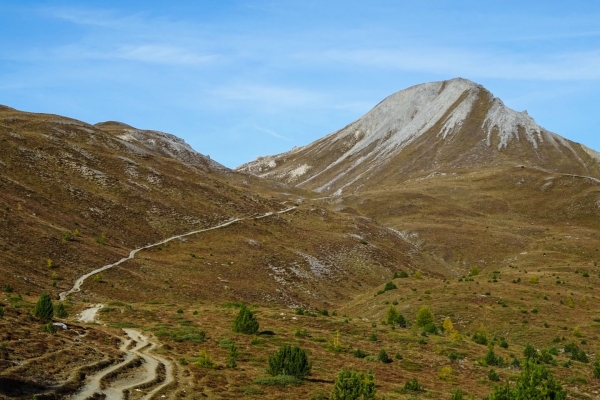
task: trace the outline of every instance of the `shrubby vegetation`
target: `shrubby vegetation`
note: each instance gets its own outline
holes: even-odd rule
[[[254,315],[246,305],[242,304],[239,312],[234,322],[233,331],[237,333],[241,333],[251,335],[257,333],[259,329],[259,324]]]
[[[54,315],[58,318],[67,318],[68,316],[68,314],[64,305],[62,302],[59,302],[54,308]]]
[[[302,379],[310,375],[312,367],[304,350],[296,346],[284,345],[273,355],[269,357],[267,373],[273,376],[284,375],[294,376],[298,379]]]
[[[367,371],[367,373],[358,373],[353,370],[342,369],[339,373],[329,398],[329,400],[374,400],[376,395],[375,380],[372,370]]]
[[[45,321],[48,321],[52,319],[54,315],[54,309],[50,295],[44,292],[40,297],[35,306],[33,313],[35,317]]]
[[[487,398],[487,400],[503,400],[526,399],[542,399],[565,400],[567,396],[567,392],[563,388],[561,384],[553,378],[543,365],[539,365],[532,360],[527,360],[521,373],[517,379],[515,384],[512,388],[507,380],[505,385],[495,387],[491,394]]]
[[[428,306],[422,306],[418,311],[416,317],[416,326],[423,328],[423,332],[435,334],[438,331],[436,326],[435,326],[433,313],[431,311]]]

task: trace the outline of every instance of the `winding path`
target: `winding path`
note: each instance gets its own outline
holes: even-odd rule
[[[124,399],[124,390],[146,391],[138,388],[148,386],[148,392],[142,395],[141,400],[151,399],[163,389],[174,381],[174,367],[172,361],[155,354],[148,354],[159,345],[138,331],[133,329],[122,329],[126,335],[120,348],[126,355],[121,362],[101,370],[87,377],[83,387],[69,398],[76,400],[85,400],[96,394],[102,393],[109,399]],[[83,275],[76,280],[74,285],[69,291],[60,293],[60,300],[64,300],[73,293],[78,292],[86,279],[93,275],[118,265],[134,257],[136,253],[142,250],[157,246],[179,238],[228,226],[236,222],[249,219],[258,219],[278,214],[283,214],[298,207],[294,206],[277,212],[269,212],[262,215],[231,219],[224,223],[208,228],[194,231],[172,237],[131,251],[128,256],[114,263],[103,266]],[[96,304],[82,311],[78,319],[82,322],[91,323],[96,322],[97,312],[102,308],[104,304]],[[164,367],[164,380],[157,382],[159,368]],[[103,387],[109,377],[113,377],[111,382]],[[137,361],[137,367],[130,369],[131,364]],[[142,364],[138,364],[141,358]]]
[[[157,344],[139,331],[132,329],[123,329],[127,336],[119,349],[124,352],[125,356],[121,362],[99,371],[89,376],[81,389],[70,398],[74,400],[85,400],[97,393],[102,393],[109,399],[124,399],[124,390],[132,390],[145,384],[151,385],[149,392],[143,395],[142,399],[149,399],[174,380],[172,362],[158,355],[148,353],[156,348]],[[83,322],[95,322],[96,313],[104,305],[98,304],[83,311],[78,319]],[[142,360],[141,367],[137,369],[133,376],[119,376],[119,372],[125,371],[128,364],[132,362],[137,358]],[[151,384],[157,379],[156,372],[161,363],[165,369],[164,380],[156,385]],[[116,374],[116,378],[106,388],[101,386],[110,374]]]
[[[239,221],[250,219],[258,219],[267,217],[276,214],[282,214],[290,211],[298,207],[294,206],[275,213],[269,212],[262,215],[238,218],[235,218],[221,224],[208,228],[193,231],[168,238],[153,244],[152,244],[130,251],[129,256],[114,263],[103,266],[83,275],[76,280],[72,288],[68,291],[59,293],[60,300],[63,301],[72,293],[79,292],[82,285],[86,279],[100,272],[107,270],[135,257],[136,253],[140,251],[161,245],[176,239],[200,233],[225,227]]]

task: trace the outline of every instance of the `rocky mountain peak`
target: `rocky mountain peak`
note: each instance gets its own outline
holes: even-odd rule
[[[569,141],[539,126],[526,111],[518,112],[509,108],[484,87],[467,79],[456,78],[450,80],[416,85],[392,94],[355,122],[310,144],[279,155],[264,157],[238,167],[239,170],[324,192],[341,193],[340,189],[350,186],[363,186],[366,180],[389,173],[389,168],[399,171],[423,171],[436,168],[450,168],[479,166],[509,162],[513,164],[530,163],[543,168],[553,168],[557,165],[567,166],[570,172],[588,173],[590,169],[589,160],[595,159],[590,153],[582,150],[581,145]]]

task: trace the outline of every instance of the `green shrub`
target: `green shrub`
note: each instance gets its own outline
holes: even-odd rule
[[[378,338],[375,332],[372,332],[369,337],[369,341],[373,342],[377,342],[378,340]]]
[[[293,376],[299,379],[302,379],[309,375],[312,368],[312,366],[309,362],[305,350],[302,349],[296,346],[284,345],[273,355],[268,360],[269,367],[266,372],[273,376],[282,375],[288,375]]]
[[[226,364],[227,369],[228,368],[236,368],[237,366],[237,358],[239,357],[239,353],[237,352],[237,348],[235,344],[231,344],[228,349],[228,360]]]
[[[12,286],[13,285],[7,284],[6,284],[4,288],[4,292],[7,293],[12,293],[14,290]]]
[[[504,348],[505,349],[509,347],[508,343],[505,338],[502,338],[500,342],[500,347]]]
[[[573,343],[568,343],[570,344],[565,345],[564,349],[565,353],[569,353],[570,355],[570,359],[572,360],[579,361],[584,363],[588,363],[589,359],[587,355],[584,350],[580,349],[577,345]]]
[[[329,398],[329,400],[375,400],[376,391],[374,376],[372,370],[370,370],[365,374],[350,370],[342,369],[339,373]]]
[[[495,387],[491,394],[488,396],[488,400],[536,399],[542,399],[565,400],[567,396],[567,393],[559,382],[555,380],[551,374],[547,371],[543,365],[536,364],[535,361],[527,360],[523,370],[517,379],[515,384],[512,388],[507,381],[505,385]]]
[[[593,374],[594,378],[599,379],[600,379],[600,362],[596,361],[594,364]]]
[[[237,333],[249,334],[249,335],[257,333],[259,328],[259,324],[254,315],[245,304],[242,304],[239,312],[234,322],[233,331]]]
[[[528,360],[533,360],[537,359],[539,355],[538,354],[537,350],[531,345],[530,344],[526,344],[525,348],[523,353],[525,358]]]
[[[54,310],[51,298],[49,294],[43,293],[38,300],[35,306],[33,313],[34,316],[45,321],[48,321],[52,319],[54,315]]]
[[[169,338],[176,342],[182,342],[203,343],[206,338],[205,332],[201,330],[197,327],[191,326],[174,327],[168,326],[158,326],[155,331],[155,335],[160,338]]]
[[[540,351],[539,360],[542,362],[546,364],[552,364],[552,365],[556,364],[556,362],[551,354],[548,349],[543,349]]]
[[[496,382],[500,381],[500,378],[498,374],[492,369],[490,369],[488,373],[488,378],[490,381],[494,381]]]
[[[301,338],[305,338],[310,336],[307,330],[305,329],[299,329],[295,331],[295,336]]]
[[[464,392],[460,390],[456,390],[451,393],[451,397],[450,400],[464,400]]]
[[[4,309],[1,305],[0,308],[0,318],[4,317],[5,311],[4,313]]]
[[[388,291],[392,290],[397,289],[397,287],[392,281],[386,283],[383,289],[384,291]]]
[[[386,364],[392,362],[392,360],[388,355],[387,353],[383,348],[379,353],[377,358],[379,362]]]
[[[302,383],[301,379],[294,376],[288,375],[278,375],[270,377],[259,377],[253,380],[253,383],[258,384],[270,386],[279,386],[283,387],[293,385],[298,385]]]
[[[478,331],[474,333],[472,337],[473,342],[474,342],[481,345],[487,345],[488,341],[487,334],[484,332]]]
[[[423,327],[423,332],[427,333],[428,334],[436,334],[438,333],[438,329],[436,325],[433,323],[429,323]]]
[[[228,338],[224,338],[219,341],[219,347],[223,348],[224,349],[228,349],[235,345],[235,343],[232,339]]]
[[[364,358],[368,355],[365,352],[359,349],[356,349],[353,353],[354,356],[358,358]]]
[[[212,369],[217,367],[216,363],[210,357],[205,350],[201,350],[197,359],[194,363],[199,366],[199,367]]]
[[[485,365],[490,366],[502,366],[503,364],[503,359],[495,354],[493,350],[493,346],[490,346],[486,355],[484,358],[484,361]]]
[[[387,312],[386,317],[386,321],[388,325],[393,326],[395,325],[398,318],[400,314],[394,306],[390,306]]]
[[[61,302],[59,302],[54,308],[54,315],[58,318],[67,318],[68,316],[68,314],[63,303]]]
[[[56,332],[57,330],[56,326],[51,322],[48,322],[42,326],[42,332],[52,333],[52,334]]]
[[[421,306],[417,313],[416,320],[416,325],[419,327],[425,327],[429,325],[430,324],[434,324],[434,318],[432,313],[428,306]]]
[[[423,392],[425,391],[423,386],[419,383],[417,378],[413,378],[412,381],[407,381],[404,386],[404,390],[406,391],[417,392]]]

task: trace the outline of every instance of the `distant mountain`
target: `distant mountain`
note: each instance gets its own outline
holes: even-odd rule
[[[482,86],[465,79],[458,79],[417,85],[391,95],[358,120],[340,130],[310,144],[278,155],[262,157],[241,166],[237,170],[329,194],[353,193],[357,189],[374,187],[391,178],[399,181],[434,171],[455,171],[461,168],[479,168],[524,165],[549,171],[600,177],[600,154],[540,127],[525,111],[517,112],[507,107]]]

